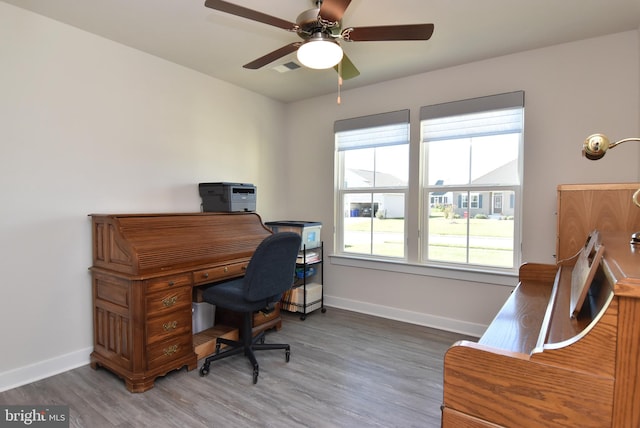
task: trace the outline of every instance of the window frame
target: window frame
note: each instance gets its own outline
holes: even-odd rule
[[[420,206],[422,210],[420,218],[421,241],[419,251],[419,257],[420,263],[429,266],[457,269],[472,269],[480,271],[511,274],[517,274],[522,259],[521,248],[521,242],[523,171],[524,135],[524,91],[514,92],[421,107],[420,122],[421,135],[420,140]],[[489,204],[492,208],[493,201],[480,201],[481,192],[490,192],[501,193],[503,198],[502,207],[506,206],[504,199],[510,191],[516,202],[514,206],[513,254],[512,267],[505,267],[466,263],[457,263],[449,261],[434,260],[428,259],[429,231],[429,208],[430,194],[439,183],[435,185],[430,185],[425,181],[428,174],[427,166],[426,141],[423,126],[423,121],[434,118],[444,118],[470,114],[504,110],[509,109],[521,109],[517,163],[517,183],[481,185],[470,183],[446,186],[447,191],[458,192],[467,192],[466,207],[460,207],[470,212],[474,209],[473,194],[478,195],[477,205]],[[491,132],[482,136],[499,134]],[[458,139],[463,137],[458,136],[451,139]],[[509,204],[513,202],[510,197]]]
[[[513,269],[503,269],[472,265],[449,265],[441,263],[425,262],[423,258],[424,246],[422,240],[427,231],[423,222],[425,210],[429,208],[429,203],[454,203],[451,194],[432,195],[438,200],[432,202],[422,186],[425,175],[423,171],[422,136],[417,130],[421,128],[421,120],[416,123],[410,122],[409,161],[409,179],[407,188],[402,190],[405,194],[405,256],[403,260],[387,258],[364,254],[338,252],[345,245],[342,237],[343,223],[343,197],[339,187],[339,172],[343,168],[335,151],[334,196],[334,250],[328,256],[334,265],[378,270],[429,277],[458,280],[479,284],[503,285],[512,287],[516,285],[521,257],[521,229],[523,178],[524,133],[522,131],[517,166],[520,181],[518,187],[508,186],[501,188],[503,207],[512,206],[519,216],[514,225],[514,253],[518,253],[518,259],[513,262]],[[524,118],[524,91],[515,91],[515,97],[522,99],[522,113]],[[507,95],[507,93],[474,99],[475,102]],[[482,201],[482,205],[493,205],[493,199],[485,197]],[[378,189],[368,188],[361,190],[373,193]],[[377,114],[355,119],[360,120],[377,116]]]
[[[406,144],[408,153],[406,167],[409,171],[410,159],[410,116],[409,109],[395,111],[336,121],[334,125],[335,151],[334,216],[335,226],[334,255],[348,257],[365,258],[376,260],[407,261],[408,250],[407,243],[408,226],[407,217],[409,202],[410,175],[407,176],[407,182],[405,186],[378,186],[374,179],[374,185],[365,187],[344,187],[346,170],[344,155],[346,151],[361,148],[379,148]],[[404,225],[402,238],[403,246],[403,257],[392,257],[373,253],[375,231],[373,226],[374,218],[373,208],[371,214],[370,243],[370,254],[344,251],[345,245],[345,221],[344,208],[346,195],[370,195],[373,206],[375,202],[375,194],[400,194],[403,198]],[[345,145],[341,146],[340,133],[345,132],[379,128],[390,125],[406,125],[406,136],[403,142],[370,144],[347,141]]]

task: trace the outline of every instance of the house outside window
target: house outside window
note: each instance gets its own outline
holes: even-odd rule
[[[421,227],[426,233],[422,234],[422,262],[431,265],[453,267],[471,267],[514,272],[520,262],[520,203],[522,191],[522,157],[524,110],[524,92],[504,94],[423,107],[421,111],[422,157],[422,183],[423,213]],[[448,202],[441,204],[431,203],[437,195],[449,195]]]
[[[405,212],[407,200],[409,173],[409,110],[403,110],[394,112],[337,121],[334,126],[336,145],[336,253],[397,259],[404,259],[406,254],[406,231]]]

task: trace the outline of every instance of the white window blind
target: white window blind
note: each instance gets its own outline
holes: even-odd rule
[[[405,144],[409,144],[409,109],[399,111],[336,121],[334,125],[334,129],[336,140],[336,147],[338,151],[349,150]]]
[[[524,91],[515,92],[422,107],[421,111],[422,131],[423,141],[433,141],[523,132],[523,121]]]

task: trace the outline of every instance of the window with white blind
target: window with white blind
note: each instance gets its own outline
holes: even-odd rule
[[[511,284],[508,278],[516,275],[520,262],[522,173],[523,157],[524,91],[509,93],[427,106],[420,108],[420,138],[410,142],[410,110],[404,110],[337,121],[334,126],[335,142],[335,220],[334,263],[491,283]],[[419,162],[410,162],[410,152],[420,156]],[[409,172],[409,164],[421,167],[419,171]]]
[[[395,259],[406,259],[406,227],[405,216],[408,193],[409,167],[409,110],[392,112],[337,121],[334,126],[336,151],[336,253]]]
[[[524,92],[510,93],[421,107],[422,171],[422,263],[434,265],[486,268],[494,270],[515,271],[520,263],[520,232],[522,181],[522,160],[524,109]]]

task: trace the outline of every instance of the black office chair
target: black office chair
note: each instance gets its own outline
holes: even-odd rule
[[[258,246],[249,263],[244,277],[213,286],[205,290],[202,295],[204,300],[219,307],[242,313],[243,317],[240,341],[235,341],[217,337],[216,344],[216,353],[206,358],[204,363],[200,370],[200,375],[205,377],[209,372],[209,367],[211,362],[244,352],[253,366],[253,384],[257,383],[259,368],[254,352],[260,350],[284,349],[287,363],[290,358],[290,346],[286,344],[264,344],[264,331],[252,338],[252,328],[253,312],[260,310],[267,312],[273,311],[280,300],[283,293],[292,287],[294,275],[296,259],[301,243],[301,238],[298,234],[291,232],[280,232],[272,235],[263,240]],[[227,348],[220,352],[220,344],[226,344]]]

